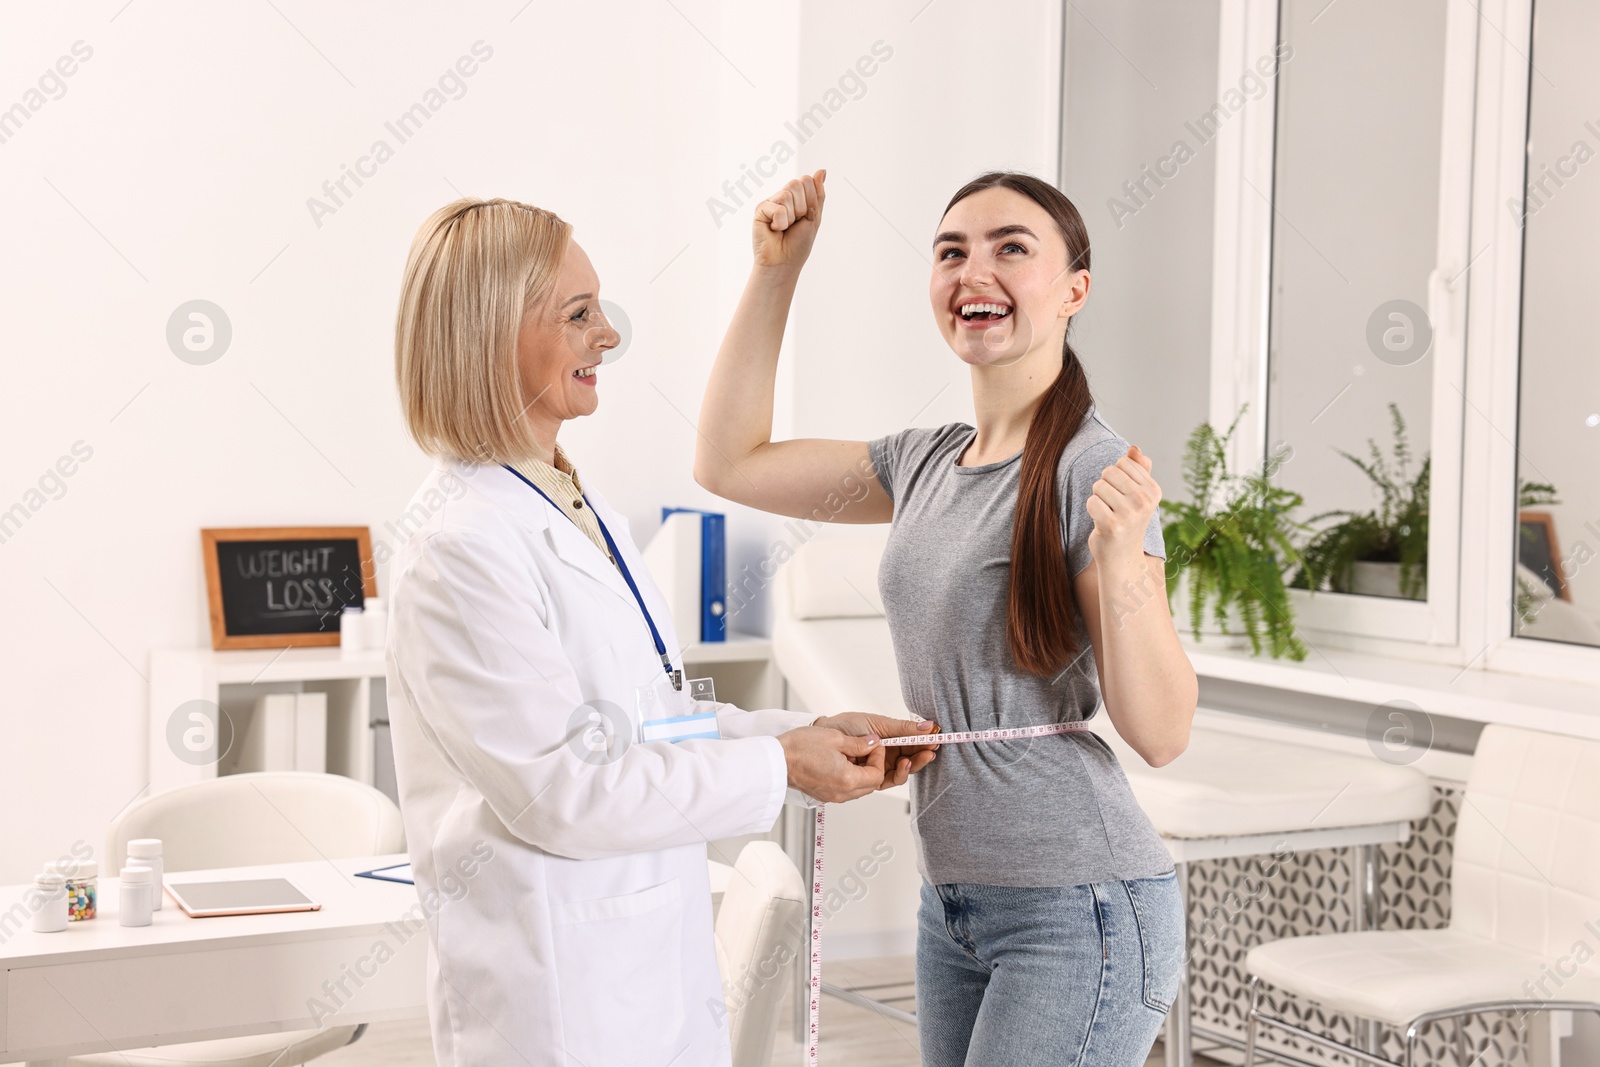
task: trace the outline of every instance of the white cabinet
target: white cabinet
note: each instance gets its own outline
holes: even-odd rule
[[[322,691],[327,697],[327,771],[372,784],[395,799],[392,753],[389,747],[384,652],[373,648],[350,656],[338,647],[254,650],[177,649],[152,651],[148,729],[150,792],[155,793],[218,775],[218,761],[234,743],[261,695],[272,692]],[[732,634],[726,642],[690,645],[683,654],[687,678],[713,677],[717,699],[748,708],[780,707],[782,684],[773,663],[768,639]]]
[[[150,791],[154,793],[218,775],[218,763],[238,737],[258,698],[266,693],[320,691],[327,695],[327,771],[342,774],[393,793],[392,773],[375,775],[376,752],[375,729],[386,736],[387,720],[384,654],[375,648],[352,656],[335,647],[256,650],[158,650],[151,653],[150,697],[148,726]]]

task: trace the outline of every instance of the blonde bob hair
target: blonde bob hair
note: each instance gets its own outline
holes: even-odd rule
[[[472,463],[514,463],[538,454],[524,413],[527,406],[517,359],[517,341],[524,315],[550,300],[572,229],[555,213],[512,200],[461,198],[436,211],[423,223],[412,242],[403,277],[395,333],[395,369],[404,417],[411,436],[426,454]]]

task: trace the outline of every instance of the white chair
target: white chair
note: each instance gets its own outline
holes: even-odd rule
[[[1600,742],[1492,723],[1480,735],[1456,830],[1452,874],[1452,914],[1448,927],[1430,930],[1369,931],[1287,938],[1257,946],[1245,957],[1252,992],[1246,1039],[1245,1067],[1254,1065],[1258,1025],[1276,1027],[1368,1063],[1392,1066],[1392,1061],[1348,1047],[1260,1011],[1262,982],[1331,1010],[1385,1023],[1404,1031],[1404,1067],[1415,1064],[1417,1038],[1426,1024],[1476,1013],[1503,1011],[1600,1011],[1600,965],[1590,945],[1600,907]],[[1466,1067],[1458,1028],[1456,1053]]]
[[[715,924],[715,947],[725,992],[733,1067],[769,1067],[780,1009],[793,959],[803,952],[804,919],[807,896],[798,868],[777,844],[767,841],[752,841],[742,849],[722,897]]]
[[[263,772],[227,775],[167,791],[130,806],[109,827],[104,858],[106,873],[113,876],[123,860],[129,839],[151,837],[162,839],[165,872],[390,854],[405,851],[400,812],[389,798],[372,787],[339,775],[295,772]],[[67,1063],[105,1067],[294,1067],[348,1044],[360,1036],[364,1026],[343,1026],[232,1038],[72,1057]]]

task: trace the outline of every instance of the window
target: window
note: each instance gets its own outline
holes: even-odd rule
[[[1325,535],[1362,541],[1358,555],[1327,553],[1320,591],[1293,590],[1298,624],[1311,640],[1389,655],[1400,640],[1415,658],[1594,681],[1600,672],[1600,406],[1600,332],[1593,324],[1593,250],[1600,245],[1600,77],[1590,58],[1600,46],[1600,8],[1578,0],[1485,0],[1480,4],[1369,0],[1233,0],[1222,5],[1218,81],[1270,53],[1279,57],[1275,92],[1218,130],[1210,420],[1223,427],[1248,403],[1230,458],[1236,469],[1261,464],[1275,445],[1294,449],[1276,480],[1306,497],[1299,519],[1340,511],[1313,524],[1325,533],[1358,515],[1366,526]],[[1422,499],[1426,534],[1385,514],[1374,458],[1391,465],[1391,506]],[[1408,467],[1397,468],[1396,413],[1405,427]],[[1372,527],[1409,537],[1405,553]]]

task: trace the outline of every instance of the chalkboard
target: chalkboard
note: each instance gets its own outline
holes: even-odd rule
[[[368,527],[300,527],[292,528],[201,529],[213,649],[325,646],[339,644],[339,617],[345,605],[362,606],[366,597],[377,595]]]

